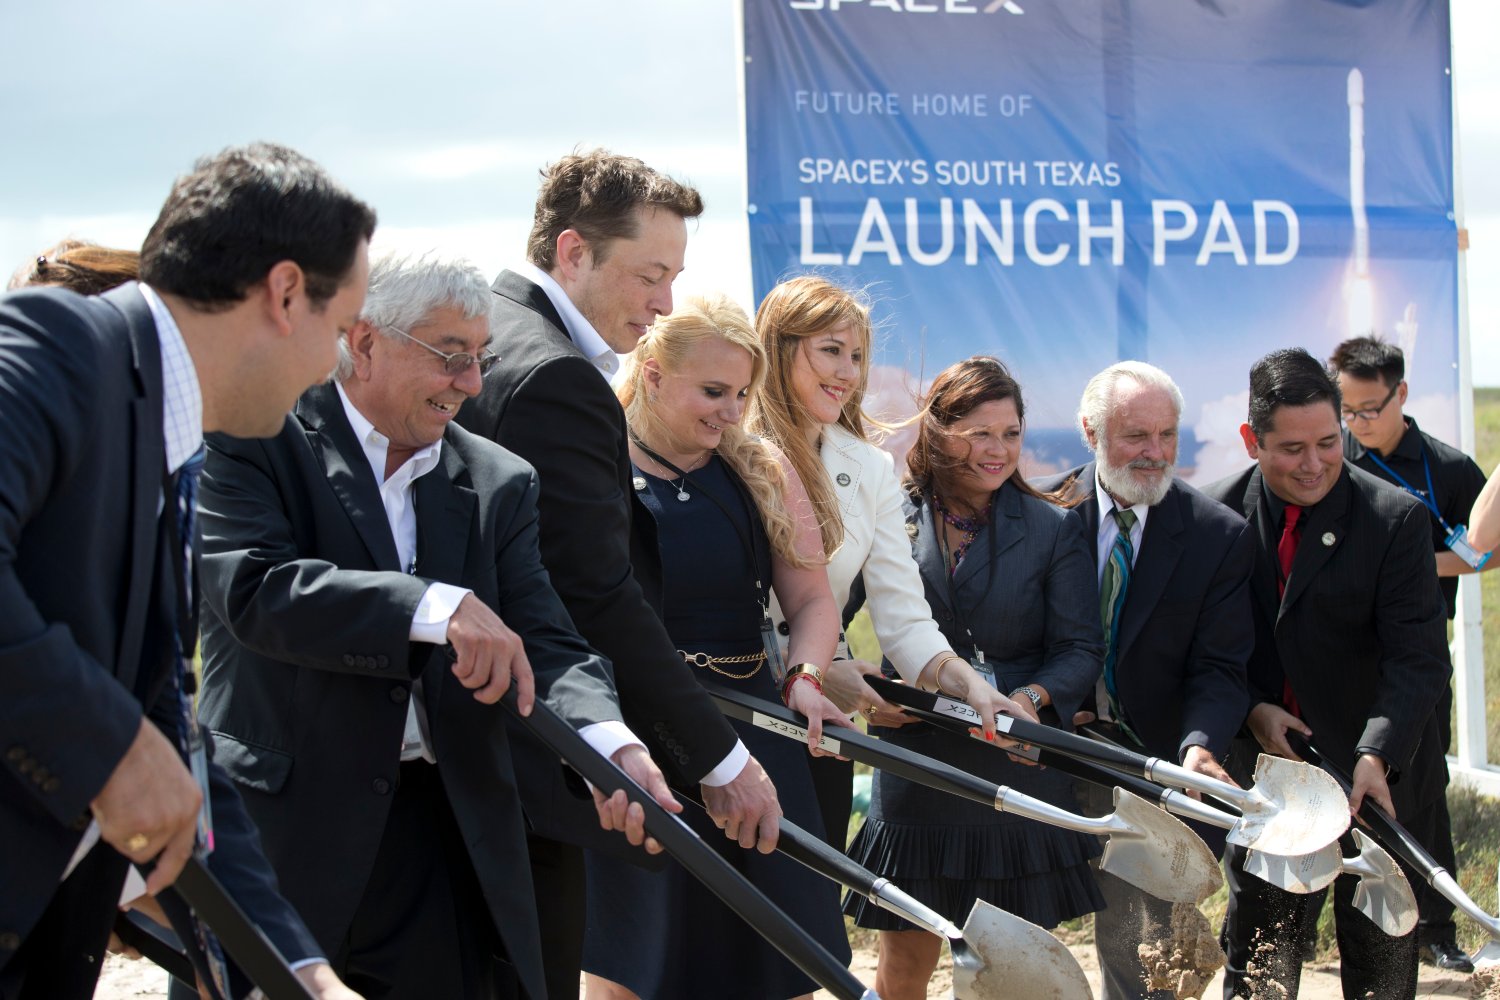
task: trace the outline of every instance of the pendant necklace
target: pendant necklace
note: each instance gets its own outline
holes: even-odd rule
[[[689,472],[679,468],[664,459],[645,445],[641,438],[633,436],[633,441],[639,449],[656,463],[659,468],[670,473],[674,473],[682,477],[678,483],[672,483],[670,479],[666,481],[676,489],[676,499],[680,502],[686,502],[691,499],[691,495],[686,489]]]

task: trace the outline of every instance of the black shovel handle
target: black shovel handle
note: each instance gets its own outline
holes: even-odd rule
[[[113,930],[123,944],[138,951],[144,958],[152,962],[186,985],[196,989],[196,974],[189,957],[180,947],[175,935],[152,920],[135,911],[126,911],[117,915]]]
[[[573,727],[538,698],[530,715],[522,716],[517,707],[514,685],[502,696],[501,703],[524,728],[606,795],[622,789],[645,810],[645,828],[678,862],[802,971],[840,1000],[879,1000],[850,971],[800,929],[781,909],[752,885],[681,820],[663,809],[654,799],[609,760],[598,754]]]
[[[212,931],[228,956],[232,957],[239,968],[270,1000],[312,1000],[312,995],[292,971],[284,957],[258,926],[254,924],[204,863],[197,856],[191,856],[171,887],[193,910],[198,918]]]
[[[1148,777],[1152,758],[1113,745],[1100,743],[1044,725],[1002,714],[996,717],[996,731],[1018,741],[1089,763],[1102,764],[1138,777]],[[936,695],[880,677],[866,677],[864,681],[886,701],[907,708],[923,708],[931,710],[936,701]]]
[[[838,740],[841,755],[919,784],[939,790],[994,809],[1001,786],[983,780],[945,763],[865,735],[849,728],[828,726],[824,728],[825,740]],[[709,691],[726,716],[777,732],[786,737],[805,741],[807,722],[802,716],[782,706],[727,689],[714,687]]]
[[[1166,807],[1167,799],[1178,792],[1128,772],[1115,770],[1079,757],[1075,758],[1049,749],[1039,747],[1037,762],[1065,774],[1104,788],[1119,787],[1148,801]],[[920,720],[955,735],[970,736],[971,725],[964,721],[911,703],[921,699],[911,698],[901,705],[902,710]],[[888,701],[897,702],[892,698],[886,697],[887,684],[880,684],[876,691]],[[996,745],[996,749],[1005,749]]]
[[[1438,873],[1449,873],[1400,823],[1366,795],[1358,812],[1358,817],[1364,821],[1381,845],[1420,873],[1427,882],[1431,883]],[[1328,759],[1299,733],[1288,731],[1286,737],[1289,746],[1300,757],[1330,774],[1348,793],[1352,788],[1352,777]]]

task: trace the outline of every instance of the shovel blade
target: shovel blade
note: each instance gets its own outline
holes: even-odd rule
[[[1109,834],[1100,863],[1101,868],[1152,895],[1171,902],[1196,903],[1210,895],[1222,884],[1222,876],[1216,860],[1202,839],[1178,819],[1140,797],[1117,787],[1114,791],[1114,820],[1119,829]]]
[[[1297,894],[1307,894],[1321,890],[1331,884],[1339,874],[1343,864],[1339,843],[1335,842],[1309,854],[1287,857],[1252,850],[1247,853],[1243,866],[1245,871],[1278,888]]]
[[[1360,853],[1357,861],[1359,878],[1352,901],[1354,906],[1368,917],[1388,935],[1395,937],[1404,936],[1416,926],[1419,914],[1417,902],[1408,880],[1393,858],[1372,839],[1356,829],[1353,836]]]
[[[1347,830],[1350,820],[1347,798],[1336,780],[1326,772],[1309,764],[1261,754],[1257,762],[1252,798],[1241,804],[1242,819],[1226,835],[1230,843],[1272,855],[1295,856],[1309,854],[1334,842]]]
[[[1091,1000],[1092,994],[1087,978],[1071,952],[1047,930],[978,899],[963,926],[963,942],[953,942],[953,983],[955,1000],[1000,1000],[1017,997],[1058,998],[1062,1000]]]

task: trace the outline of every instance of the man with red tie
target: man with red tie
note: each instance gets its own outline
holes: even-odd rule
[[[1256,742],[1232,757],[1248,767],[1258,751],[1295,757],[1285,737],[1289,729],[1310,738],[1330,761],[1353,774],[1352,811],[1368,796],[1406,823],[1428,814],[1427,804],[1447,786],[1433,705],[1449,674],[1442,598],[1434,566],[1426,511],[1415,499],[1344,462],[1340,429],[1340,391],[1321,364],[1302,349],[1282,349],[1266,355],[1250,369],[1249,420],[1240,430],[1254,467],[1203,490],[1246,518],[1257,538],[1256,565],[1250,580],[1257,641],[1246,672],[1252,706],[1246,726]],[[1251,982],[1275,981],[1295,1000],[1301,964],[1300,951],[1284,942],[1300,940],[1301,926],[1320,912],[1323,895],[1294,896],[1243,873],[1244,850],[1232,846],[1226,856],[1230,898],[1223,935],[1226,954],[1225,998],[1251,995]],[[1411,997],[1418,981],[1416,932],[1395,940],[1352,907],[1355,878],[1346,875],[1334,882],[1334,898],[1344,997]]]

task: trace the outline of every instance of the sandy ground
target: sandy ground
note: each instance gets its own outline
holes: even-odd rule
[[[130,962],[111,956],[107,961],[96,995],[97,1000],[131,1000],[135,998],[166,998],[166,974],[148,962]],[[1301,1000],[1339,1000],[1341,995],[1336,964],[1305,967],[1300,994]],[[1469,977],[1439,971],[1423,964],[1418,995],[1424,997],[1470,997]],[[874,948],[863,948],[856,951],[851,971],[865,984],[874,985],[876,957]],[[929,987],[928,998],[947,998],[951,990],[951,972],[946,955]],[[1099,986],[1098,972],[1092,948],[1080,946],[1071,948],[1097,992]],[[1222,980],[1216,977],[1205,991],[1205,997],[1219,1000]],[[829,1000],[830,994],[820,991],[816,1000]]]

